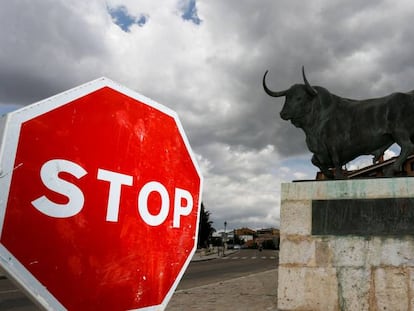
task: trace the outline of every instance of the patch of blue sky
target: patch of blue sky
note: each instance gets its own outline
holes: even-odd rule
[[[0,116],[5,114],[19,109],[23,107],[24,106],[13,104],[0,104]]]
[[[302,155],[291,156],[287,158],[282,159],[280,162],[280,166],[291,167],[297,167],[304,168],[308,166],[312,166],[310,160],[312,156],[312,154],[308,153],[308,152]]]
[[[297,156],[292,156],[288,158],[284,159],[279,162],[275,172],[283,181],[296,180],[303,180],[314,179],[318,170],[315,166],[312,165],[311,160],[311,154],[307,153],[308,154]]]
[[[131,27],[135,24],[141,27],[145,25],[146,24],[148,20],[148,16],[143,14],[142,14],[138,16],[134,16],[129,13],[126,7],[121,5],[113,8],[108,7],[108,12],[110,15],[114,23],[120,27],[124,32],[129,32]]]
[[[182,7],[182,12],[184,13],[180,16],[185,20],[187,20],[192,22],[197,25],[198,25],[203,21],[199,18],[196,4],[196,0],[187,0]]]

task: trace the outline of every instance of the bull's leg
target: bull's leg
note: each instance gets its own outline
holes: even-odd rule
[[[311,160],[312,163],[319,168],[322,173],[329,179],[333,179],[334,177],[333,173],[329,169],[327,166],[322,165],[318,158],[314,155],[313,156]]]
[[[402,166],[408,157],[408,156],[414,152],[414,145],[410,138],[408,136],[404,136],[404,137],[397,140],[397,142],[400,146],[401,147],[401,151],[399,156],[396,160],[392,166],[385,170],[385,176],[390,177],[394,176],[395,173],[398,172],[402,171]]]
[[[384,153],[392,144],[391,142],[390,144],[388,144],[384,146],[383,147],[378,149],[372,153],[374,157],[373,162],[374,164],[379,161],[380,158]]]
[[[336,148],[333,148],[331,154],[332,160],[335,167],[335,179],[344,179],[346,178],[342,171],[342,164],[339,157],[339,153],[337,152]]]
[[[347,177],[343,174],[341,165],[336,165],[335,168],[335,179],[344,179]]]

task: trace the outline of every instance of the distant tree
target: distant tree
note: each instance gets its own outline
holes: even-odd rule
[[[213,247],[214,246],[222,246],[223,244],[222,238],[220,237],[211,237],[210,241]]]
[[[209,219],[210,217],[210,212],[205,209],[203,202],[201,204],[200,218],[199,223],[198,242],[198,246],[201,247],[208,247],[210,238],[211,238],[212,233],[216,231],[212,226],[213,222]]]

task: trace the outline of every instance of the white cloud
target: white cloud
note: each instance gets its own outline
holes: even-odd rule
[[[201,169],[205,178],[204,203],[212,212],[212,217],[218,227],[222,226],[221,222],[227,221],[230,229],[242,226],[264,227],[279,224],[279,204],[280,180],[272,174],[272,170],[274,159],[273,146],[267,146],[257,152],[250,150],[235,149],[219,144],[213,144],[204,148],[204,153],[213,160],[207,160],[200,156]]]

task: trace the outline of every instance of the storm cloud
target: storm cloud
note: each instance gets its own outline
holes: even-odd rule
[[[304,65],[311,84],[320,85],[341,96],[352,98],[378,97],[394,91],[414,90],[413,36],[414,3],[410,1],[355,1],[333,0],[302,1],[192,0],[167,0],[155,3],[150,0],[65,1],[57,0],[7,1],[0,4],[0,113],[32,103],[101,76],[106,76],[177,111],[205,176],[204,204],[211,213],[216,229],[221,228],[226,220],[229,228],[247,226],[255,228],[279,225],[280,183],[298,179],[313,179],[317,170],[310,164],[310,155],[306,148],[303,132],[279,117],[284,98],[275,99],[266,95],[261,86],[264,71],[269,70],[267,83],[274,89],[285,89],[295,83],[301,83],[301,66]]]

